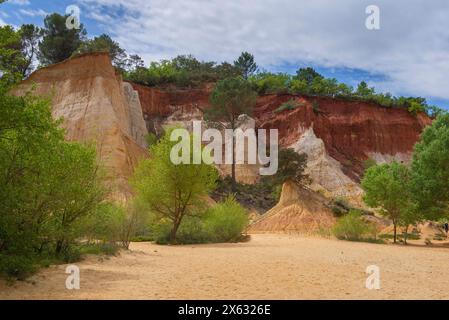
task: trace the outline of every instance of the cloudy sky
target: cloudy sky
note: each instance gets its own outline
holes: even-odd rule
[[[353,85],[364,79],[381,91],[389,91],[396,95],[424,96],[430,103],[449,108],[449,1],[445,0],[227,0],[11,0],[0,6],[0,24],[42,23],[43,17],[48,13],[54,12],[65,13],[67,5],[77,5],[81,10],[81,21],[86,27],[90,36],[107,32],[130,53],[138,53],[148,62],[190,53],[201,59],[217,61],[232,61],[244,50],[254,54],[259,65],[266,70],[293,73],[301,66],[311,65],[325,75]],[[368,30],[364,24],[368,16],[365,11],[368,5],[377,5],[380,10],[380,30]]]

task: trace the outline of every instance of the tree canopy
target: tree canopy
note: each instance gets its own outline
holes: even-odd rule
[[[96,52],[108,52],[110,56],[114,66],[122,70],[124,70],[127,66],[127,55],[125,50],[120,47],[119,43],[113,41],[111,37],[107,34],[103,34],[99,36],[82,42],[73,54],[78,54]],[[135,56],[134,59],[138,59]]]
[[[361,184],[365,193],[363,199],[367,205],[375,208],[379,208],[381,214],[392,220],[394,227],[394,242],[396,242],[397,230],[397,226],[402,224],[407,226],[417,221],[419,216],[416,212],[411,191],[411,174],[410,169],[406,166],[393,161],[393,163],[373,166],[367,169],[364,176]]]
[[[256,72],[258,67],[256,63],[253,55],[248,52],[242,52],[238,59],[234,61],[234,66],[239,70],[241,75],[244,79],[248,79],[248,77],[252,75]]]
[[[413,188],[413,193],[419,206],[419,209],[424,212],[429,219],[436,219],[449,215],[449,118],[449,114],[442,114],[428,127],[424,131],[421,136],[421,140],[415,145],[412,164]]]
[[[205,197],[215,188],[218,175],[215,167],[202,163],[197,165],[189,164],[174,164],[171,160],[170,156],[173,148],[178,142],[170,140],[172,130],[169,130],[158,142],[150,147],[150,158],[141,161],[137,167],[131,182],[137,194],[137,201],[151,212],[171,221],[170,243],[175,243],[178,229],[185,217],[197,214],[203,209]]]
[[[62,15],[55,13],[52,14],[47,16],[44,20],[44,27],[42,30],[43,39],[39,44],[39,53],[38,57],[41,64],[46,65],[57,63],[62,61],[71,57],[74,52],[81,46],[87,33],[82,23],[78,29],[68,29],[66,25],[66,21],[69,15]]]

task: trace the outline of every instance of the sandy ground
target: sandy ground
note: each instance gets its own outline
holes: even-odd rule
[[[436,248],[409,246],[379,245],[285,235],[254,235],[248,243],[186,246],[160,246],[148,243],[133,243],[129,252],[123,251],[120,256],[107,258],[92,256],[77,264],[81,271],[81,290],[66,290],[65,285],[66,276],[65,271],[66,265],[54,266],[43,270],[26,282],[17,282],[11,286],[0,282],[0,299],[358,299],[449,299],[449,248]],[[381,290],[365,289],[366,267],[373,264],[380,267]]]

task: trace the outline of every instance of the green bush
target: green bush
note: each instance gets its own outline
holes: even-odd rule
[[[341,197],[337,197],[339,198],[334,199],[332,204],[331,205],[331,209],[335,216],[340,217],[348,213],[349,213],[352,208],[348,202],[347,201],[347,200]]]
[[[333,233],[337,238],[342,240],[359,241],[365,241],[376,237],[376,230],[374,226],[370,223],[364,220],[360,212],[355,210],[351,210],[348,214],[340,218],[337,222],[333,228]]]
[[[418,240],[420,239],[420,235],[416,233],[407,233],[407,240]],[[381,234],[380,233],[379,238],[384,239],[393,239],[394,237],[394,235],[390,234]],[[400,240],[404,239],[404,234],[402,233],[398,233],[397,236],[398,239]]]
[[[33,258],[24,256],[2,255],[0,253],[0,275],[1,275],[7,278],[18,279],[20,280],[25,278],[36,271],[38,267],[38,265]]]
[[[238,203],[233,197],[229,197],[225,201],[214,206],[199,216],[190,216],[184,218],[178,230],[177,237],[177,244],[184,244],[211,243],[234,242],[241,240],[244,231],[248,223],[248,216],[246,210],[238,204]],[[152,226],[152,235],[156,243],[161,244],[165,244],[169,243],[171,224],[167,221],[160,221]]]
[[[248,216],[246,210],[238,204],[234,197],[229,197],[225,202],[217,204],[217,205],[209,209],[207,213],[204,222],[207,233],[213,242],[231,242],[239,240],[248,223]]]

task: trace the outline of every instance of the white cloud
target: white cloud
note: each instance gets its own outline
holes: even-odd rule
[[[372,0],[316,0],[312,1],[306,0],[193,0],[189,1],[179,0],[78,0],[85,12],[98,17],[111,16],[111,12],[125,11],[125,16],[115,20],[108,18],[102,21],[119,42],[129,51],[138,53],[148,60],[172,57],[178,54],[191,53],[203,59],[219,61],[233,60],[243,49],[253,53],[260,64],[267,67],[286,63],[311,63],[329,67],[343,67],[356,68],[387,75],[388,81],[375,84],[392,92],[437,97],[449,99],[449,2],[442,0],[427,1],[423,0],[410,1],[404,0],[377,0],[376,4],[380,7],[381,31],[368,31],[365,26],[365,8],[372,4]]]
[[[41,16],[39,17],[44,17],[48,15],[49,13],[41,9],[34,10],[32,9],[20,9],[19,12],[24,15],[32,17]]]

